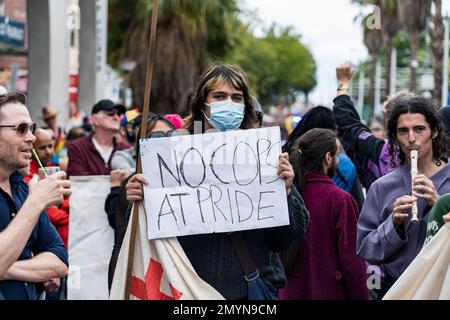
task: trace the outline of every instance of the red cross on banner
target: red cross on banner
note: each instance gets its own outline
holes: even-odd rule
[[[144,282],[142,279],[132,276],[131,283],[131,295],[132,295],[141,300],[179,300],[183,293],[176,289],[169,283],[170,288],[173,296],[169,296],[160,291],[161,282],[164,270],[160,263],[152,259],[151,258],[146,272]]]

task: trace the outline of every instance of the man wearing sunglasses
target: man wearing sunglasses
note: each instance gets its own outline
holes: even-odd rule
[[[25,105],[25,95],[18,93],[0,94],[0,294],[6,299],[23,300],[36,298],[36,292],[35,283],[46,282],[53,278],[64,277],[67,273],[67,267],[68,263],[67,254],[62,241],[44,210],[51,205],[57,205],[61,203],[64,196],[70,196],[70,182],[65,180],[66,174],[61,172],[40,181],[36,175],[30,180],[28,185],[22,181],[23,176],[17,171],[28,166],[31,159],[35,126],[32,122],[28,111]]]
[[[92,122],[94,129],[94,133],[86,137],[77,140],[70,144],[68,151],[69,160],[68,169],[68,175],[73,176],[100,175],[109,175],[111,171],[111,161],[112,157],[116,151],[122,150],[130,147],[130,145],[119,141],[115,136],[118,132],[120,127],[120,115],[125,113],[125,107],[119,104],[115,104],[109,100],[101,100],[93,106],[92,113]]]

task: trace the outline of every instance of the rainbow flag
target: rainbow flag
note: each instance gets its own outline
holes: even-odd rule
[[[65,146],[65,138],[64,131],[62,128],[58,128],[58,132],[56,137],[55,139],[55,143],[54,148],[55,154],[59,154],[59,153]]]

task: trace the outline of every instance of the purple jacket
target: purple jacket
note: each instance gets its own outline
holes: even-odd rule
[[[111,160],[115,152],[121,150],[129,148],[131,146],[125,143],[119,142],[117,138],[114,138],[113,142],[114,148],[107,166],[102,157],[96,148],[92,140],[93,138],[93,134],[90,135],[76,140],[69,145],[68,152],[69,163],[68,164],[68,176],[106,175],[109,175],[111,171]]]
[[[360,181],[365,188],[369,189],[373,182],[377,179],[393,170],[390,163],[389,148],[389,144],[384,140],[375,137],[367,126],[362,123],[358,113],[350,96],[346,95],[342,95],[335,98],[333,111],[338,128],[338,133],[343,146],[347,154],[356,166]],[[395,163],[396,168],[400,165],[397,159]]]
[[[385,270],[391,277],[398,278],[422,249],[426,234],[428,217],[429,212],[426,208],[426,201],[418,199],[419,223],[413,225],[409,218],[396,232],[392,218],[393,204],[397,198],[411,194],[410,166],[406,164],[375,181],[370,188],[358,222],[357,243],[357,254],[372,264],[383,265]],[[450,164],[446,165],[430,178],[439,194],[442,195],[450,192]]]
[[[310,299],[317,300],[368,299],[368,290],[366,284],[367,275],[364,261],[356,255],[356,227],[358,216],[358,207],[351,195],[337,187],[331,179],[323,173],[315,172],[307,175],[304,196],[305,205],[310,213],[310,222],[304,239],[301,243],[299,250],[299,256],[294,276],[288,280],[287,287],[279,292],[279,299]]]

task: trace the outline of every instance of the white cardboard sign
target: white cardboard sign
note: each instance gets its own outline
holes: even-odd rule
[[[280,226],[289,224],[287,201],[284,180],[278,177],[277,171],[281,146],[279,127],[261,129],[243,130],[140,140],[143,174],[151,182],[144,188],[145,206],[147,216],[149,240],[177,236],[256,229]]]

